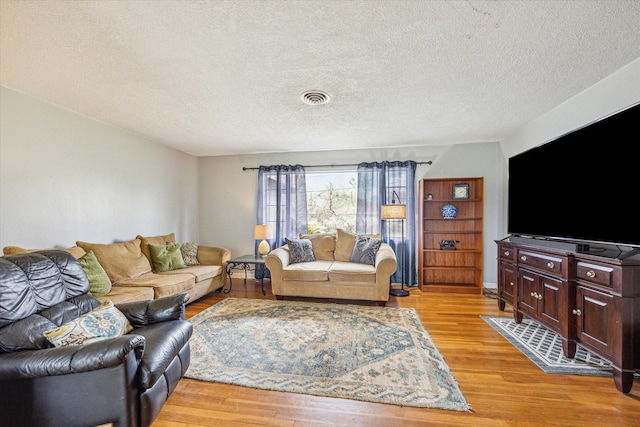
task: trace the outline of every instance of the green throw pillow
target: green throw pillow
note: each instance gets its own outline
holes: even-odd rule
[[[92,250],[78,259],[78,260],[87,276],[90,286],[90,293],[97,298],[107,294],[111,291],[112,284],[106,272],[99,262],[93,251]]]
[[[180,249],[181,245],[180,243],[168,243],[165,245],[158,245],[150,244],[148,245],[154,270],[156,272],[161,272],[179,269],[186,268]]]

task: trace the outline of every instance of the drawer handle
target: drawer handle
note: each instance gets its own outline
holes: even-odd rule
[[[527,257],[525,256],[521,256],[521,260],[524,261],[528,260],[527,259]]]
[[[504,254],[504,256],[509,256],[510,254],[510,252],[509,251],[505,251]]]
[[[540,294],[541,295],[537,295],[537,299],[542,300],[543,296]]]
[[[573,308],[572,313],[579,316],[580,314],[581,316],[581,311],[578,309],[574,309]]]
[[[531,294],[530,295],[535,298],[537,298],[537,294],[535,292],[531,292]]]
[[[510,286],[514,286],[514,282],[510,282]]]
[[[548,268],[553,269],[555,266],[556,265],[552,262],[548,262],[547,265]]]
[[[592,270],[588,270],[590,271],[587,271],[586,275],[590,278],[594,278],[596,277],[596,273]]]

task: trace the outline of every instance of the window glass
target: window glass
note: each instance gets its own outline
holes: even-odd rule
[[[306,171],[307,211],[308,232],[312,234],[330,232],[335,232],[337,227],[355,234],[357,195],[357,173],[354,169],[350,171],[336,171],[324,172]]]

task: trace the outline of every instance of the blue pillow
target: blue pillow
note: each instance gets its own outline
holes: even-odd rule
[[[310,262],[315,261],[311,240],[305,239],[293,240],[286,238],[284,238],[289,248],[290,255],[290,259],[289,263],[291,264],[303,262]]]
[[[382,244],[382,240],[363,235],[356,235],[356,242],[349,261],[353,262],[371,265],[375,265],[375,260],[377,252]]]

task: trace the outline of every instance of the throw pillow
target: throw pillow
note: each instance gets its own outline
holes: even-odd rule
[[[382,243],[382,240],[363,235],[357,235],[352,255],[351,254],[350,261],[353,262],[371,265],[375,265],[375,261],[376,255]]]
[[[335,261],[350,261],[356,241],[357,234],[350,233],[341,229],[337,229],[337,234],[335,254]],[[368,234],[367,236],[378,239],[381,236],[378,234]]]
[[[158,245],[150,244],[148,245],[151,257],[154,272],[161,272],[184,268],[186,268],[180,249],[180,243],[168,243],[164,245]]]
[[[335,259],[334,254],[336,243],[336,237],[335,233],[323,233],[319,234],[299,234],[299,239],[307,239],[311,241],[315,260],[325,260],[332,261]]]
[[[90,292],[94,297],[98,298],[107,294],[111,290],[112,284],[104,269],[100,264],[93,251],[90,251],[78,259],[78,260],[87,276],[90,287]]]
[[[167,243],[176,243],[175,237],[175,233],[169,233],[171,234],[163,235],[146,237],[139,235],[135,237],[141,241],[141,250],[143,255],[151,262],[151,256],[148,247],[149,244],[159,245],[163,245]]]
[[[188,242],[181,245],[180,249],[185,265],[189,266],[196,265],[200,265],[200,264],[197,258],[198,246],[195,242]]]
[[[312,244],[310,240],[303,239],[297,240],[293,240],[286,238],[284,238],[289,248],[290,258],[289,263],[291,264],[305,262],[310,262],[315,261],[315,258],[313,252]]]
[[[95,309],[55,329],[43,332],[45,336],[55,347],[74,346],[87,344],[101,340],[118,337],[130,332],[134,329],[128,319],[114,305],[112,301],[108,300]]]
[[[15,254],[35,252],[39,251],[44,249],[28,249],[16,246],[7,246],[3,248],[3,255],[10,255]],[[74,258],[78,259],[87,253],[83,248],[77,246],[73,246],[73,247],[61,249],[71,254]],[[59,249],[57,248],[49,248],[52,249]]]
[[[141,247],[141,242],[138,238],[130,241],[108,244],[99,244],[80,241],[75,243],[87,252],[93,250],[94,254],[114,285],[125,280],[141,276],[152,271],[151,265],[148,259],[142,254]]]

